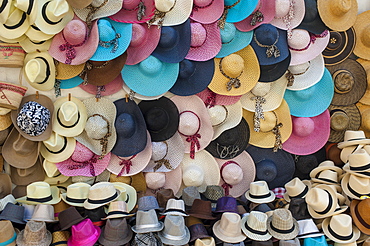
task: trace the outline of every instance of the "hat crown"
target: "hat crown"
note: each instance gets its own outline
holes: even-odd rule
[[[220,29],[220,33],[221,39],[222,44],[227,44],[231,42],[235,37],[237,32],[237,30],[234,24],[232,23],[226,22],[225,25],[224,29]]]
[[[81,241],[95,234],[97,229],[94,226],[91,220],[89,219],[85,219],[79,223],[72,226],[72,237],[74,241]]]
[[[350,167],[361,167],[370,164],[370,156],[366,150],[362,149],[359,150],[349,155],[348,160]]]
[[[355,80],[351,72],[343,69],[344,70],[339,70],[334,72],[332,76],[334,81],[334,88],[336,93],[338,93],[342,94],[347,93],[352,90]]]
[[[212,107],[207,107],[208,112],[210,116],[211,122],[213,127],[222,124],[227,119],[228,113],[226,106],[222,105],[216,105]]]
[[[322,170],[322,171],[318,173],[317,178],[320,179],[329,180],[334,183],[338,183],[338,174],[337,172],[333,170],[328,169],[326,170]]]
[[[180,62],[179,78],[183,79],[187,79],[191,76],[192,76],[196,69],[196,64],[193,62],[187,59],[184,59],[184,60]]]
[[[87,199],[91,186],[90,185],[86,183],[78,182],[79,183],[74,183],[68,186],[67,187],[66,197],[74,199]]]
[[[337,199],[330,196],[332,195],[327,191],[323,189],[319,188],[313,188],[309,190],[305,198],[305,200],[308,206],[309,206],[314,210],[319,212],[323,211],[327,208],[330,203],[330,199],[331,200],[333,201]]]
[[[192,164],[188,166],[183,170],[183,177],[182,179],[186,187],[187,186],[194,186],[198,187],[202,185],[204,181],[204,171],[200,166],[195,164]]]
[[[104,231],[104,238],[110,241],[117,241],[121,239],[127,238],[130,230],[132,229],[130,228],[129,228],[127,223],[126,218],[121,218],[119,219],[107,220]]]
[[[56,231],[52,233],[53,241],[52,239],[52,244],[60,243],[61,242],[65,242],[69,239],[70,235],[70,232],[68,231]]]
[[[25,66],[25,71],[27,75],[27,76],[31,83],[37,83],[42,81],[46,78],[46,74],[45,72],[47,69],[46,61],[38,57],[37,57],[28,61],[26,65]]]
[[[360,130],[355,131],[353,130],[347,130],[344,135],[344,141],[349,141],[359,139],[366,139],[366,137],[364,131]]]
[[[267,111],[269,112],[264,112],[264,119],[261,119],[260,122],[260,127],[261,131],[266,132],[271,131],[277,124],[278,119],[276,114],[272,111]]]
[[[161,159],[165,158],[166,155],[168,151],[168,145],[164,142],[152,142],[152,155],[151,159],[155,161],[161,160]]]
[[[28,243],[36,245],[35,243],[42,242],[46,236],[47,231],[45,222],[43,221],[36,221],[30,220],[32,221],[27,222],[26,226],[24,230],[24,238],[28,240],[27,241]]]
[[[0,243],[5,242],[9,240],[14,236],[15,232],[14,228],[11,222],[12,221],[7,220],[3,220],[1,221],[0,222]]]
[[[362,31],[360,34],[360,40],[363,42],[361,43],[367,47],[369,47],[370,46],[369,42],[370,44],[370,25],[367,25]]]
[[[77,121],[78,117],[79,110],[77,105],[75,102],[71,101],[65,101],[60,107],[58,111],[58,118],[62,123],[64,125],[71,125]]]
[[[38,143],[35,142],[24,137],[20,134],[18,134],[17,139],[14,141],[12,145],[14,150],[16,151],[18,155],[27,156],[37,149]]]
[[[52,151],[57,150],[63,149],[62,148],[65,143],[64,138],[65,140],[65,138],[55,132],[52,132],[49,139],[43,141],[43,143],[48,149]]]
[[[159,73],[161,70],[163,66],[161,61],[155,57],[154,56],[150,56],[144,60],[139,64],[139,68],[142,73],[148,75],[153,75]]]
[[[338,111],[333,112],[330,117],[330,123],[331,129],[335,130],[336,131],[343,131],[347,129],[350,123],[350,119],[346,112],[341,110],[336,110]]]
[[[280,18],[286,16],[289,12],[290,4],[293,4],[291,0],[275,0],[275,18]]]
[[[146,226],[157,227],[159,224],[158,218],[156,213],[154,209],[153,209],[146,211],[138,210],[136,216],[136,226]]]
[[[267,182],[262,180],[263,181],[259,181],[251,182],[250,187],[250,194],[255,195],[265,195],[270,193],[270,192]]]
[[[155,209],[159,209],[159,207],[157,199],[153,196],[143,196],[138,199],[138,210],[149,211],[147,210]]]
[[[294,134],[300,137],[306,137],[313,133],[315,128],[315,123],[313,119],[309,117],[294,117],[293,120],[293,130]]]
[[[189,111],[183,111],[185,112],[181,112],[179,119],[179,124],[178,131],[183,134],[186,135],[192,135],[196,133],[200,127],[201,122],[200,121],[199,117],[197,116],[195,112]]]
[[[269,182],[275,179],[278,172],[276,165],[274,161],[269,159],[263,159],[265,160],[261,160],[258,164],[258,168],[256,171],[256,175],[257,179],[263,180]],[[258,185],[261,186],[262,184]]]
[[[106,198],[109,198],[117,194],[117,191],[112,183],[106,182],[101,182],[97,183],[92,186],[91,187],[89,192],[88,199],[93,200],[98,200]]]
[[[291,48],[296,49],[304,49],[310,44],[311,40],[311,39],[310,35],[308,31],[303,29],[293,29],[292,32],[292,38],[290,39],[288,39],[288,44]]]
[[[257,82],[255,86],[252,88],[251,93],[252,93],[256,96],[263,96],[267,95],[267,93],[271,90],[272,84],[273,83],[269,83]]]
[[[303,19],[303,23],[308,23],[313,22],[317,17],[318,19],[319,15],[317,7],[317,2],[314,0],[306,0],[305,3],[305,15]]]
[[[109,204],[108,213],[115,211],[126,212],[126,213],[130,212],[128,210],[127,203],[124,201],[120,201],[116,200],[118,201],[114,201]]]
[[[310,62],[306,62],[301,64],[290,66],[289,65],[289,70],[292,74],[296,76],[298,75],[298,76],[305,73],[309,68],[310,66]]]
[[[106,120],[100,115],[96,115],[88,118],[87,122],[86,120],[85,130],[89,138],[97,140],[97,139],[101,139],[105,136],[106,136],[109,130],[108,128],[109,126],[109,122]]]
[[[236,212],[237,210],[237,202],[235,198],[233,197],[228,196],[224,196],[218,199],[217,198],[216,211],[221,212],[227,211],[228,212]]]
[[[148,188],[156,190],[157,189],[162,188],[165,184],[166,180],[166,176],[165,173],[161,172],[148,172],[145,174],[145,178],[146,182]]]
[[[166,110],[162,107],[158,107],[154,106],[145,112],[144,116],[147,127],[149,131],[157,132],[161,130],[166,129],[170,123],[170,118]]]
[[[290,210],[281,208],[282,209],[278,209],[274,210],[272,217],[271,223],[275,228],[283,230],[291,229],[294,225],[294,219],[292,215]]]
[[[88,33],[86,22],[85,24],[82,20],[76,19],[74,19],[69,22],[64,28],[62,32],[64,36],[65,41],[73,45],[76,45],[82,43],[87,37],[87,31]]]
[[[77,162],[83,162],[91,160],[95,155],[89,148],[82,144],[78,142],[76,142],[75,150],[74,151],[70,158],[71,158],[72,161]]]
[[[232,163],[225,166],[222,171],[221,176],[226,183],[231,185],[235,185],[240,183],[243,179],[243,171],[241,167],[237,164]]]
[[[217,201],[220,198],[224,196],[224,190],[221,186],[217,185],[208,185],[206,188],[205,192],[203,194],[206,198],[213,201]]]
[[[182,216],[171,215],[167,215],[164,221],[164,230],[162,231],[164,236],[172,239],[172,237],[178,238],[179,239],[185,237],[186,233],[186,229],[184,217]]]
[[[128,138],[132,136],[135,132],[135,120],[134,116],[128,113],[123,113],[119,115],[118,116],[115,123],[117,134],[125,138]]]
[[[174,28],[170,26],[166,26],[161,28],[161,32],[160,39],[158,45],[159,47],[166,48],[172,48],[176,46],[179,41],[179,35],[178,31]]]
[[[31,220],[35,220],[39,221],[46,220],[54,220],[54,208],[52,205],[48,204],[37,204],[34,210]]]
[[[236,213],[226,212],[224,212],[221,217],[219,228],[222,234],[229,237],[240,236],[241,232],[241,220],[240,216]]]
[[[221,67],[225,74],[231,77],[238,77],[243,71],[245,66],[244,63],[245,62],[243,58],[239,55],[234,53],[222,58],[221,65]]]
[[[132,26],[132,36],[130,44],[130,46],[135,47],[136,47],[145,42],[145,41],[148,37],[147,36],[147,28],[142,25],[141,25],[137,23],[133,23]]]
[[[176,199],[172,198],[168,200],[166,206],[166,210],[173,209],[175,209],[185,211],[185,204],[183,200],[181,199]]]
[[[97,25],[98,25],[99,35],[99,40],[104,41],[110,41],[116,38],[116,31],[110,22],[111,21],[109,21],[105,19],[99,19]]]
[[[30,198],[44,198],[50,196],[51,196],[51,188],[49,184],[45,182],[33,182],[27,186],[27,197]]]
[[[350,12],[351,7],[353,7],[352,4],[352,0],[335,0],[331,2],[330,7],[331,12],[335,15],[340,16],[345,15],[349,10]]]
[[[366,194],[366,195],[370,193],[370,179],[368,178],[363,177],[354,175],[350,175],[348,183],[348,187],[349,186],[358,193],[362,194]]]
[[[248,217],[246,222],[249,227],[256,230],[263,232],[267,231],[267,220],[268,216],[264,212],[256,211],[251,211]]]
[[[205,41],[207,36],[207,32],[203,25],[200,23],[191,23],[191,47],[200,47]]]
[[[273,44],[278,41],[279,36],[279,32],[277,28],[270,24],[263,24],[256,28],[254,33],[257,41],[261,44],[264,45],[268,45],[268,46]],[[278,6],[278,4],[275,5]]]
[[[298,177],[297,177],[285,184],[286,193],[287,191],[288,195],[294,197],[300,194],[306,189],[307,185],[302,182]]]
[[[195,246],[216,246],[215,241],[213,237],[209,237],[205,238],[200,238],[196,239],[195,244]]]
[[[350,215],[346,214],[339,214],[331,217],[328,227],[330,227],[335,234],[342,236],[347,236],[351,235],[353,231],[352,222],[352,218]]]
[[[69,12],[70,8],[70,7],[67,1],[63,0],[52,0],[50,1],[45,3],[44,6],[47,4],[45,11],[46,14],[49,19],[54,22],[58,21],[61,19]]]

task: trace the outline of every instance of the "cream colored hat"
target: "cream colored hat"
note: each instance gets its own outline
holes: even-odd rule
[[[166,204],[166,208],[164,212],[161,214],[166,215],[173,215],[184,216],[188,216],[188,215],[185,211],[185,205],[184,200],[180,199],[174,199],[172,198],[168,200]]]
[[[269,188],[267,182],[262,180],[263,181],[255,181],[250,184],[250,189],[245,193],[245,197],[250,201],[258,204],[271,202],[275,199],[275,195],[273,191],[269,190]]]
[[[353,225],[351,216],[347,214],[340,214],[338,215],[334,215],[333,217],[327,218],[322,222],[322,229],[325,235],[330,239],[337,243],[351,243],[356,241],[360,236],[360,232],[357,227]]]
[[[92,186],[86,183],[78,182],[79,183],[74,183],[67,186],[67,192],[61,194],[61,199],[66,203],[73,206],[79,207],[83,207],[85,201],[88,197],[89,191],[91,187]]]
[[[221,219],[214,224],[212,228],[214,235],[219,239],[224,242],[231,243],[239,243],[245,240],[246,236],[242,233],[241,226],[241,219],[239,214],[228,212],[224,212],[221,217]]]
[[[242,230],[247,237],[253,240],[258,241],[265,241],[269,240],[272,236],[268,233],[267,228],[267,221],[268,217],[265,213],[258,211],[251,211],[249,215],[244,216],[241,221],[242,226]]]
[[[52,205],[48,204],[37,204],[35,207],[33,214],[30,220],[38,221],[51,222],[56,222],[58,221],[54,219],[54,208]]]
[[[309,190],[305,198],[305,200],[307,204],[308,211],[310,214],[314,219],[318,219],[325,218],[331,216],[334,212],[336,208],[337,200],[337,195],[335,191],[330,188],[316,188],[316,187]]]
[[[34,182],[28,185],[27,186],[27,195],[23,197],[16,199],[16,201],[20,203],[31,204],[37,204],[41,203],[46,204],[55,204],[59,202],[60,202],[61,198],[60,199],[59,189],[55,186],[50,186],[48,183],[39,181],[41,182]]]
[[[122,218],[134,216],[136,214],[130,214],[128,209],[127,204],[125,201],[115,201],[110,203],[107,212],[107,217],[105,218],[101,218],[104,220],[116,218]]]
[[[189,17],[191,13],[193,6],[193,1],[189,0],[155,0],[156,12],[160,12],[161,14],[155,14],[152,19],[147,22],[152,25],[152,24],[160,26],[168,26],[179,25],[185,22]],[[162,13],[165,13],[163,18],[160,17]]]
[[[370,178],[370,156],[368,152],[364,149],[360,149],[352,153],[348,156],[348,162],[343,166],[343,170],[347,173],[350,173],[362,177],[366,178]]]
[[[73,153],[75,149],[76,144],[76,140],[74,138],[70,137],[65,137],[60,135],[55,132],[52,132],[52,133],[49,138],[49,139],[43,141],[43,143],[40,147],[40,152],[41,154],[47,161],[55,163],[57,162],[61,162],[69,158]]]
[[[162,189],[171,189],[175,195],[176,194],[178,193],[180,189],[182,180],[182,170],[181,166],[180,166],[175,169],[169,172],[148,172],[144,173],[147,188],[146,193],[146,195],[156,196],[157,192]]]
[[[100,182],[91,186],[88,197],[85,201],[83,205],[85,209],[94,209],[105,205],[113,201],[117,200],[121,193],[121,191],[115,188],[113,183],[105,182]]]
[[[358,130],[359,131],[347,130],[344,135],[344,141],[339,143],[338,144],[338,148],[342,149],[346,147],[355,145],[364,144],[370,144],[370,139],[366,139],[364,131]]]
[[[361,177],[354,174],[348,173],[346,173],[343,177],[341,181],[341,185],[344,193],[349,197],[353,199],[361,199],[362,196],[368,196],[370,193],[370,178]]]
[[[117,199],[115,200],[120,201],[125,201],[127,205],[127,209],[129,212],[133,210],[136,204],[137,200],[137,192],[134,187],[128,184],[121,182],[112,182],[115,188],[121,192]]]
[[[215,239],[212,237],[208,237],[206,238],[200,238],[196,239],[195,244],[193,245],[198,246],[213,246],[217,245],[215,243]]]
[[[297,177],[285,184],[286,193],[284,193],[284,199],[289,202],[290,202],[291,198],[304,198],[309,190],[311,186],[311,183],[307,180],[305,180],[309,182],[304,182]]]

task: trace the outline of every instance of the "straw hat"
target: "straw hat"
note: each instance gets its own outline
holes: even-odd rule
[[[272,236],[268,233],[267,228],[267,221],[268,217],[265,213],[257,211],[251,211],[249,215],[244,216],[241,221],[241,228],[244,234],[249,238],[256,241],[265,241],[269,240]]]
[[[358,5],[357,1],[350,0],[350,1],[332,0],[328,1],[318,0],[317,5],[320,16],[325,25],[331,29],[339,31],[344,31],[352,27],[355,23],[358,10]]]
[[[55,244],[63,246],[67,246],[67,242],[71,234],[69,231],[56,231],[52,233],[52,244],[50,245],[55,245]]]
[[[28,88],[24,86],[18,85],[17,84],[0,81],[0,88],[2,92],[3,96],[3,97],[0,98],[0,105],[2,108],[13,109],[11,110],[16,110],[19,108],[22,98],[25,94]]]
[[[258,1],[257,0],[249,1],[242,0],[240,1],[229,0],[225,1],[224,5],[227,6],[228,11],[226,13],[225,9],[223,15],[221,18],[222,21],[224,15],[227,22],[238,22],[244,19],[250,15],[256,7],[258,3]],[[222,23],[221,26],[222,28]]]
[[[151,25],[158,25],[159,27],[164,26],[172,26],[179,25],[187,21],[191,13],[193,6],[193,1],[185,0],[180,1],[170,0],[154,0],[156,10],[161,13],[165,13],[164,17],[162,18],[158,16],[154,15],[150,21],[147,22]]]
[[[361,177],[354,174],[348,173],[346,173],[343,177],[341,181],[341,185],[344,193],[349,197],[353,199],[361,199],[362,196],[367,196],[370,192],[369,188],[370,180],[369,178]]]
[[[223,1],[215,0],[217,1],[208,0],[202,1],[204,0],[195,0],[193,3],[193,8],[190,17],[190,19],[196,22],[204,24],[210,24],[216,22],[221,16],[223,12],[224,6],[225,5],[221,2]]]
[[[127,209],[129,212],[133,210],[136,205],[137,201],[137,192],[140,192],[140,189],[136,190],[136,186],[134,187],[135,183],[131,183],[132,185],[127,184],[122,182],[117,181],[113,182],[111,181],[115,188],[116,189],[120,191],[120,194],[116,200],[117,201],[125,201],[127,205]]]
[[[304,0],[295,1],[289,0],[275,0],[275,14],[274,18],[270,23],[275,26],[283,30],[290,30],[298,26],[302,21],[304,17],[305,13],[305,5]],[[292,13],[293,11],[293,17],[289,16],[291,11]],[[286,18],[288,22],[285,20]]]
[[[85,65],[84,63],[79,65],[71,65],[60,62],[57,62],[56,66],[56,79],[62,80],[66,80],[71,79],[79,75],[83,70]],[[68,86],[70,88],[67,88],[66,82],[65,84],[61,83],[61,87],[62,89],[66,89],[73,88]]]
[[[90,219],[86,219],[77,224],[72,226],[71,232],[71,237],[69,238],[67,244],[73,246],[92,245],[96,242],[97,242],[101,233],[101,228],[98,226],[94,225]]]
[[[310,174],[311,179],[316,182],[318,181],[325,182],[329,182],[329,184],[335,183],[337,182],[334,182],[338,180],[338,176],[342,175],[343,172],[341,168],[336,166],[335,165],[333,161],[329,160],[324,160],[326,161],[321,162],[318,166],[311,171]],[[331,171],[331,175],[330,172],[328,176],[327,177],[328,172],[325,171]],[[325,179],[321,180],[320,180],[324,175],[325,177]],[[323,175],[323,172],[327,172],[325,173],[327,174]],[[322,176],[320,177],[321,174]]]
[[[87,22],[101,18],[110,16],[116,13],[122,8],[123,4],[123,0],[116,0],[118,1],[112,0],[105,1],[103,0],[93,0],[89,3],[90,8],[80,8],[82,9],[73,8],[74,13],[81,19],[86,22]],[[91,9],[96,9],[95,11],[91,11]],[[86,18],[89,17],[89,19]]]
[[[13,226],[11,222],[12,221],[6,220],[2,220],[4,221],[0,221],[0,243],[2,243],[5,245],[11,246],[15,246],[16,245],[15,241],[17,236],[16,231]]]
[[[291,116],[292,120],[293,128],[292,133],[288,139],[283,145],[283,149],[288,152],[297,155],[306,155],[315,153],[325,145],[329,138],[330,132],[330,115],[328,110],[326,110],[321,114],[314,117],[299,117]]]
[[[350,243],[356,241],[360,236],[360,232],[357,227],[353,226],[351,216],[346,214],[338,214],[340,215],[335,215],[329,218],[324,219],[322,223],[322,229],[324,233],[327,237],[335,242],[340,243]]]
[[[353,52],[358,56],[365,59],[369,59],[369,57],[366,53],[368,49],[368,44],[369,26],[368,26],[366,21],[364,20],[368,19],[368,17],[370,13],[370,11],[365,11],[354,18],[352,17],[355,21],[353,27],[356,34],[356,43]]]
[[[369,216],[367,212],[369,208],[369,205],[370,199],[368,198],[361,200],[355,200],[357,199],[352,200],[350,208],[351,216],[353,220],[354,223],[357,227],[362,233],[369,234]]]
[[[247,122],[249,126],[250,130],[250,138],[249,143],[255,146],[266,148],[278,147],[275,142],[277,135],[273,133],[273,129],[280,128],[280,135],[281,143],[284,143],[290,136],[292,132],[292,119],[286,116],[290,116],[290,109],[286,101],[284,99],[279,107],[272,111],[264,112],[264,119],[260,119],[260,131],[256,132],[254,128],[254,121],[255,113],[243,110],[243,117]]]
[[[88,198],[84,203],[84,208],[87,209],[93,209],[104,206],[104,205],[116,200],[120,195],[121,191],[115,188],[113,183],[105,182],[100,182],[91,186],[88,196]]]
[[[63,161],[67,159],[72,155],[76,145],[76,141],[74,138],[70,137],[65,137],[60,135],[53,131],[49,139],[43,141],[43,143],[40,148],[40,152],[43,157],[45,158],[44,162],[46,160],[54,163]]]
[[[318,12],[317,5],[317,0],[307,0],[309,1],[304,1],[305,7],[305,13],[304,17],[302,21],[297,28],[302,29],[304,29],[312,33],[316,34],[320,34],[327,29],[326,25],[322,22],[321,18]]]
[[[88,194],[91,187],[92,186],[86,183],[78,182],[67,186],[67,190],[66,192],[61,194],[61,199],[68,204],[74,206],[79,207],[83,207],[84,201],[88,198]]]
[[[14,40],[15,39],[20,38],[27,30],[29,26],[29,19],[26,14],[26,13],[17,8],[13,7],[9,10],[6,6],[6,2],[4,2],[5,12],[9,11],[9,16],[5,17],[7,21],[1,22],[0,27],[1,37],[5,38],[4,42],[12,41],[13,44]],[[16,40],[16,42],[18,41],[20,40]]]
[[[331,113],[331,130],[330,134],[329,141],[334,142],[343,142],[347,131],[353,132],[358,130],[361,125],[361,115],[359,109],[356,105],[352,104],[347,106],[339,106],[329,105],[329,109]]]
[[[55,186],[50,186],[48,183],[39,181],[41,182],[34,182],[28,185],[27,186],[27,195],[23,197],[17,199],[15,200],[19,203],[32,204],[52,204],[52,205],[57,203],[60,202],[61,198],[60,199],[59,189]]]
[[[323,186],[320,188],[315,187],[310,189],[307,193],[305,197],[305,200],[307,204],[308,211],[312,217],[312,218],[316,219],[325,218],[332,216],[335,211],[337,203],[337,195],[335,191],[329,187],[325,187]]]
[[[30,220],[38,221],[42,221],[50,223],[56,222],[59,220],[55,220],[54,217],[54,208],[52,205],[48,204],[37,204],[35,207],[34,211]]]
[[[147,187],[146,194],[147,195],[156,196],[156,195],[160,190],[165,189],[171,189],[175,195],[176,194],[178,193],[180,189],[182,180],[182,170],[181,166],[180,166],[175,169],[169,172],[147,172],[144,174]]]
[[[155,10],[154,1],[149,0],[141,1],[137,0],[133,1],[129,1],[125,0],[127,1],[123,1],[123,5],[121,9],[116,13],[108,17],[117,22],[130,23],[144,23],[150,20],[153,15]]]
[[[255,181],[250,183],[250,188],[249,190],[245,192],[245,197],[250,201],[254,203],[259,203],[257,204],[272,202],[275,198],[275,194],[270,190],[269,189],[268,185],[265,181],[261,180],[263,181]]]
[[[110,202],[109,205],[107,212],[107,217],[101,219],[105,220],[119,218],[124,218],[133,216],[136,214],[130,214],[128,209],[127,204],[125,201],[117,201]],[[155,199],[154,196],[153,198]]]
[[[123,245],[129,242],[133,236],[133,232],[130,225],[128,225],[127,220],[124,218],[120,219],[108,220],[107,221],[105,225],[102,229],[101,234],[98,241],[102,244],[108,246]]]
[[[297,237],[297,238],[302,239],[312,237],[318,237],[323,235],[323,233],[319,231],[319,230],[315,224],[313,219],[311,218],[307,219],[305,219],[297,220],[299,227],[299,233]]]
[[[234,96],[243,95],[254,87],[258,80],[260,73],[258,61],[256,54],[251,45],[244,48],[234,53],[229,55],[222,58],[214,58],[215,66],[215,73],[211,82],[208,87],[216,93],[223,95]]]
[[[26,223],[25,229],[20,232],[17,236],[16,240],[16,244],[19,246],[24,246],[33,245],[46,246],[50,245],[52,241],[52,237],[51,232],[47,230],[46,225],[44,221],[32,221],[32,220]]]
[[[8,17],[9,17],[10,11],[12,4],[11,2],[4,2],[4,8],[2,12],[0,14],[0,23],[5,23]]]
[[[145,173],[141,172],[137,174],[132,176],[124,176],[116,177],[118,176],[111,173],[110,172],[110,176],[108,175],[110,183],[111,182],[119,182],[125,184],[124,188],[126,189],[126,194],[132,192],[132,194],[136,193],[139,197],[144,195],[146,192],[147,188],[145,179],[144,174]],[[134,203],[132,209],[135,205]],[[132,199],[128,200],[131,201]],[[123,200],[126,201],[126,199]],[[121,187],[116,187],[119,188]]]
[[[304,198],[311,187],[311,183],[306,180],[303,181],[297,177],[296,177],[284,185],[285,189],[286,189],[286,193],[284,193],[284,199],[288,202],[292,201],[291,200],[291,198]]]
[[[236,103],[240,100],[241,96],[233,96],[221,95],[216,93],[212,91],[208,88],[205,89],[199,93],[196,94],[197,96],[201,98],[207,107],[215,105],[231,105]]]
[[[241,217],[237,213],[225,212],[222,215],[220,220],[219,220],[213,225],[212,230],[214,234],[216,237],[224,242],[231,243],[239,243],[245,240],[246,236],[242,233],[241,224]]]
[[[136,233],[142,233],[157,232],[162,230],[164,226],[163,222],[162,221],[158,221],[158,218],[155,210],[153,209],[146,211],[139,210],[137,211],[136,220],[136,224],[130,229]]]
[[[275,238],[281,240],[289,240],[293,239],[298,235],[299,231],[299,227],[297,221],[293,218],[291,213],[288,209],[279,208],[274,210],[273,214],[267,220],[267,228],[269,233]]]

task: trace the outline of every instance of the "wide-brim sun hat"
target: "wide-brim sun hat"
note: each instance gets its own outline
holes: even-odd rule
[[[78,76],[76,76],[74,77],[69,79],[61,80],[60,81],[60,89],[70,89],[76,87],[84,82],[84,80]],[[56,82],[57,84],[57,81]]]
[[[370,98],[369,93],[370,87],[369,82],[370,84],[370,61],[362,58],[359,58],[355,60],[362,65],[363,69],[364,68],[367,75],[367,81],[368,81],[365,94],[360,98],[359,103],[365,104],[366,105],[370,105]]]
[[[22,39],[24,40],[19,41],[20,46],[27,52],[25,53],[30,53],[38,51],[48,51],[48,50],[50,47],[52,41],[51,39],[44,41],[36,42],[38,41],[33,41],[28,38]]]
[[[248,0],[239,0],[241,1],[235,0],[226,0],[224,4],[228,9],[227,13],[225,13],[225,9],[223,14],[226,14],[226,22],[230,22],[233,23],[238,22],[244,19],[250,15],[255,9],[258,3],[258,0],[246,1]]]
[[[70,65],[60,62],[56,62],[55,69],[56,67],[56,79],[63,80],[69,79],[73,78],[77,76],[83,71],[85,64],[75,65]],[[63,89],[67,89],[69,88],[65,88]],[[72,88],[74,87],[69,87]]]
[[[155,6],[157,11],[160,12],[165,13],[165,15],[163,19],[155,15],[152,18],[148,23],[150,23],[154,25],[163,26],[170,26],[179,25],[187,21],[191,13],[193,6],[193,1],[189,0],[182,0],[178,1],[174,0],[155,0]]]
[[[324,69],[324,74],[320,81],[314,85],[306,89],[297,91],[286,90],[284,97],[289,106],[290,110],[290,114],[297,117],[313,117],[318,115],[324,112],[329,106],[334,95],[334,83],[331,75],[327,68]]]
[[[251,31],[246,32],[238,30],[235,25],[236,24],[232,23],[226,22],[224,28],[219,30],[221,39],[220,41],[221,47],[219,51],[215,56],[217,58],[221,58],[227,56],[244,48],[250,44],[253,37],[253,32]]]
[[[169,95],[169,92],[167,91],[158,95],[154,96],[145,96],[139,93],[135,92],[130,88],[127,86],[125,82],[123,82],[122,88],[123,90],[126,94],[132,96],[130,97],[136,101],[141,102],[139,101],[153,100],[161,98],[162,96],[166,96]],[[174,94],[170,94],[171,97]]]
[[[216,93],[212,91],[207,87],[207,88],[200,92],[196,94],[197,96],[201,98],[207,107],[215,105],[231,105],[236,103],[240,100],[241,96],[233,96],[221,95]]]
[[[241,50],[222,58],[214,58],[215,68],[215,72],[213,78],[211,82],[208,86],[209,89],[218,94],[232,96],[238,96],[242,95],[246,93],[253,88],[258,81],[260,75],[260,71],[257,57],[253,47],[249,45]]]
[[[275,0],[275,14],[274,18],[270,23],[278,28],[283,30],[287,30],[292,29],[298,26],[302,21],[304,17],[305,13],[305,1],[303,0],[294,1],[292,0]],[[290,12],[294,13],[292,14],[294,15],[290,16]],[[288,21],[285,20],[287,19]]]
[[[134,1],[123,1],[123,3],[122,7],[118,12],[114,14],[109,16],[109,18],[117,22],[130,23],[144,23],[150,20],[153,15],[154,15],[155,9],[154,0],[145,0],[143,1],[138,0]]]
[[[369,60],[370,58],[370,57],[367,53],[369,49],[369,44],[368,46],[369,37],[368,39],[369,33],[369,27],[367,22],[366,21],[369,17],[370,11],[366,11],[362,13],[357,15],[356,18],[352,17],[355,21],[353,27],[356,34],[356,39],[355,37],[356,43],[353,51],[356,56]],[[353,1],[351,2],[355,2],[357,1]]]
[[[291,60],[291,56],[289,52],[289,55],[282,61],[275,64],[269,65],[260,65],[260,75],[259,82],[271,82],[275,81],[279,79],[283,76],[287,77],[288,76],[287,71]]]
[[[148,172],[144,173],[145,179],[147,185],[147,189],[145,195],[156,196],[158,192],[159,191],[165,189],[169,189],[173,191],[173,194],[177,194],[179,192],[182,182],[182,170],[181,166],[179,166],[172,171],[163,173],[159,172]]]
[[[190,19],[203,24],[210,24],[215,22],[220,18],[222,14],[224,9],[224,5],[222,0],[209,0],[205,1],[199,0],[195,0],[193,3],[193,8],[190,17]]]
[[[129,66],[129,65],[124,66],[121,72],[126,85],[132,90],[144,96],[157,96],[163,94],[169,90],[175,83],[178,76],[179,70],[179,63],[168,63],[162,62],[154,56],[150,56],[138,64]]]
[[[123,0],[92,0],[90,4],[89,5],[93,8],[88,8],[86,7],[81,9],[73,8],[73,12],[81,19],[86,22],[86,21],[90,21],[110,16],[116,13],[122,8],[123,4]],[[93,12],[92,9],[96,9]]]
[[[326,26],[322,21],[317,8],[317,0],[306,0],[304,1],[305,5],[305,13],[304,17],[302,21],[297,28],[302,29],[304,29],[310,32],[315,34],[319,34],[323,32],[325,29],[329,29]]]
[[[321,114],[314,117],[297,117],[291,116],[292,118],[293,128],[292,133],[288,139],[284,142],[283,147],[284,150],[292,154],[299,155],[306,155],[313,154],[324,146],[328,140],[330,133],[330,115],[328,110],[326,110]]]
[[[109,96],[119,92],[122,88],[124,82],[123,81],[121,74],[118,74],[117,77],[108,83],[102,86],[99,86],[88,83],[89,84],[80,84],[79,87],[83,90],[90,94],[94,95],[96,98],[100,98],[105,96]]]

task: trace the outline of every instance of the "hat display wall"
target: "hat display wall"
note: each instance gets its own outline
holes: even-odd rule
[[[340,106],[330,105],[328,109],[329,109],[330,113],[330,127],[331,127],[329,139],[327,139],[331,142],[341,142],[345,141],[345,135],[347,131],[353,132],[359,130],[361,123],[361,115],[358,107],[354,104],[346,106]]]
[[[332,216],[334,217],[326,218],[322,223],[322,228],[324,233],[327,237],[335,242],[340,243],[350,243],[356,241],[360,236],[360,232],[357,227],[353,226],[352,223],[352,219],[350,215],[346,214],[341,214],[337,215]]]
[[[204,1],[200,0],[195,0],[193,3],[193,7],[192,11],[190,15],[190,19],[203,24],[210,24],[215,22],[220,18],[222,14],[224,9],[224,5],[222,1],[216,0],[217,1],[208,0]]]
[[[224,212],[222,215],[220,220],[219,220],[213,225],[212,230],[214,234],[216,237],[224,242],[233,243],[239,243],[245,240],[246,236],[242,233],[241,224],[241,220],[240,215],[236,214],[237,213]]]
[[[137,1],[139,0],[133,1],[126,1],[128,0],[124,1],[121,9],[116,13],[108,17],[111,19],[118,22],[129,23],[144,23],[147,21],[149,21],[154,14],[155,9],[154,2],[153,0]]]
[[[46,225],[44,221],[34,221],[30,220],[32,221],[27,222],[25,229],[20,232],[17,236],[16,240],[16,244],[20,246],[26,246],[32,244],[43,246],[49,246],[52,241],[52,237],[51,232],[47,230]]]

